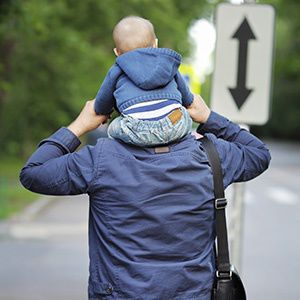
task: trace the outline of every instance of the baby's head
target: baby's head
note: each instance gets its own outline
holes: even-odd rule
[[[129,51],[139,48],[157,47],[157,41],[153,26],[151,22],[146,19],[136,16],[128,16],[119,21],[115,27],[113,31],[113,37],[115,44],[116,48],[114,50],[115,54],[118,56]]]

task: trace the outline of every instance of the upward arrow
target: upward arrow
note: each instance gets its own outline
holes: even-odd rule
[[[243,21],[237,30],[231,38],[238,39],[239,43],[238,59],[237,78],[237,82],[236,87],[232,88],[228,88],[238,108],[240,109],[252,91],[253,90],[246,87],[246,72],[247,66],[248,44],[249,39],[256,39],[256,38],[245,16]]]

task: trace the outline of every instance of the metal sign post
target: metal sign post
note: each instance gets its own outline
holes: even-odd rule
[[[269,118],[270,106],[274,40],[274,34],[275,12],[273,6],[262,4],[255,4],[255,1],[244,1],[243,5],[235,5],[226,3],[222,3],[217,6],[216,15],[216,28],[217,34],[215,64],[215,70],[213,75],[211,105],[212,109],[224,115],[237,123],[244,124],[247,130],[251,124],[261,125],[265,124]],[[231,258],[234,265],[240,270],[241,268],[241,260],[243,227],[244,205],[245,184],[234,184],[229,223]]]

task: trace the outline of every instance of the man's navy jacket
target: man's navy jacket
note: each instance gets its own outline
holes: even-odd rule
[[[157,153],[154,148],[140,148],[110,139],[99,139],[95,147],[86,146],[75,152],[80,143],[77,137],[66,128],[62,128],[47,139],[42,141],[21,172],[20,180],[27,189],[38,193],[54,195],[68,195],[88,193],[90,197],[89,226],[89,254],[90,258],[89,299],[140,299],[144,300],[157,299],[194,299],[209,300],[215,272],[214,251],[215,230],[213,180],[207,157],[199,141],[190,135],[179,142],[170,145],[169,152]],[[270,160],[269,152],[263,143],[247,131],[212,111],[207,121],[198,132],[207,136],[216,146],[221,159],[225,187],[234,182],[249,180],[257,176],[267,168]]]

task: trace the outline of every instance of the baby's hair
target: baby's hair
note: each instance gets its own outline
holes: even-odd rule
[[[114,28],[113,33],[113,38],[117,49],[120,53],[124,53],[137,48],[142,48],[153,47],[156,41],[156,37],[152,23],[148,20],[137,16],[127,16],[119,21]]]

